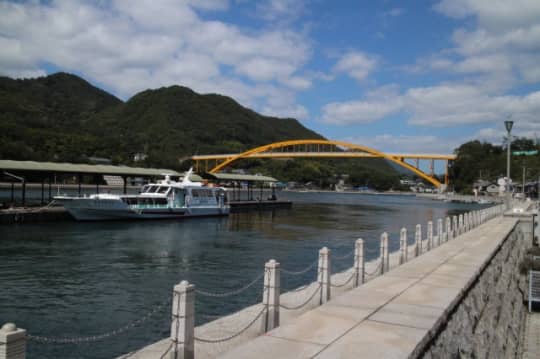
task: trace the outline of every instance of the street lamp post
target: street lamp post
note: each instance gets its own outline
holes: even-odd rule
[[[508,120],[504,122],[507,132],[507,176],[506,189],[508,193],[510,190],[510,171],[511,141],[511,130],[513,125],[513,121]]]

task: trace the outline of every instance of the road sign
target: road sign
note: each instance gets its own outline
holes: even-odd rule
[[[536,155],[538,154],[538,150],[533,150],[529,151],[514,151],[511,153],[515,156],[529,156]]]

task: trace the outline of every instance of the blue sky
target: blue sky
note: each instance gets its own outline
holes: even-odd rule
[[[511,117],[515,122],[515,134],[532,138],[540,134],[540,0],[345,1],[303,0],[151,0],[75,1],[0,1],[0,74],[18,78],[42,76],[59,70],[75,73],[124,100],[145,89],[177,84],[187,86],[201,93],[219,93],[231,96],[243,105],[265,114],[299,119],[303,124],[328,138],[361,144],[386,152],[448,153],[465,141],[477,139],[500,143],[504,132],[503,121]]]

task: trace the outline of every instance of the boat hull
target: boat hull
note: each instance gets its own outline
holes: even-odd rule
[[[166,207],[142,208],[134,208],[121,201],[112,199],[111,200],[82,198],[57,197],[55,200],[63,204],[64,208],[77,220],[82,221],[123,220],[148,219],[177,219],[187,217],[210,216],[224,216],[229,214],[230,207],[226,206],[222,207],[208,206],[187,207],[175,208]]]

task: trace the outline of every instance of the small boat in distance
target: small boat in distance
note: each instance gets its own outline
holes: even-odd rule
[[[134,219],[164,219],[203,216],[215,216],[228,215],[230,210],[227,198],[226,189],[221,187],[206,187],[198,182],[192,182],[189,178],[193,172],[191,168],[186,174],[181,182],[172,181],[169,175],[165,175],[165,179],[157,183],[151,183],[144,186],[138,195],[94,194],[82,197],[54,196],[55,201],[61,203],[70,214],[77,220],[84,221]]]

